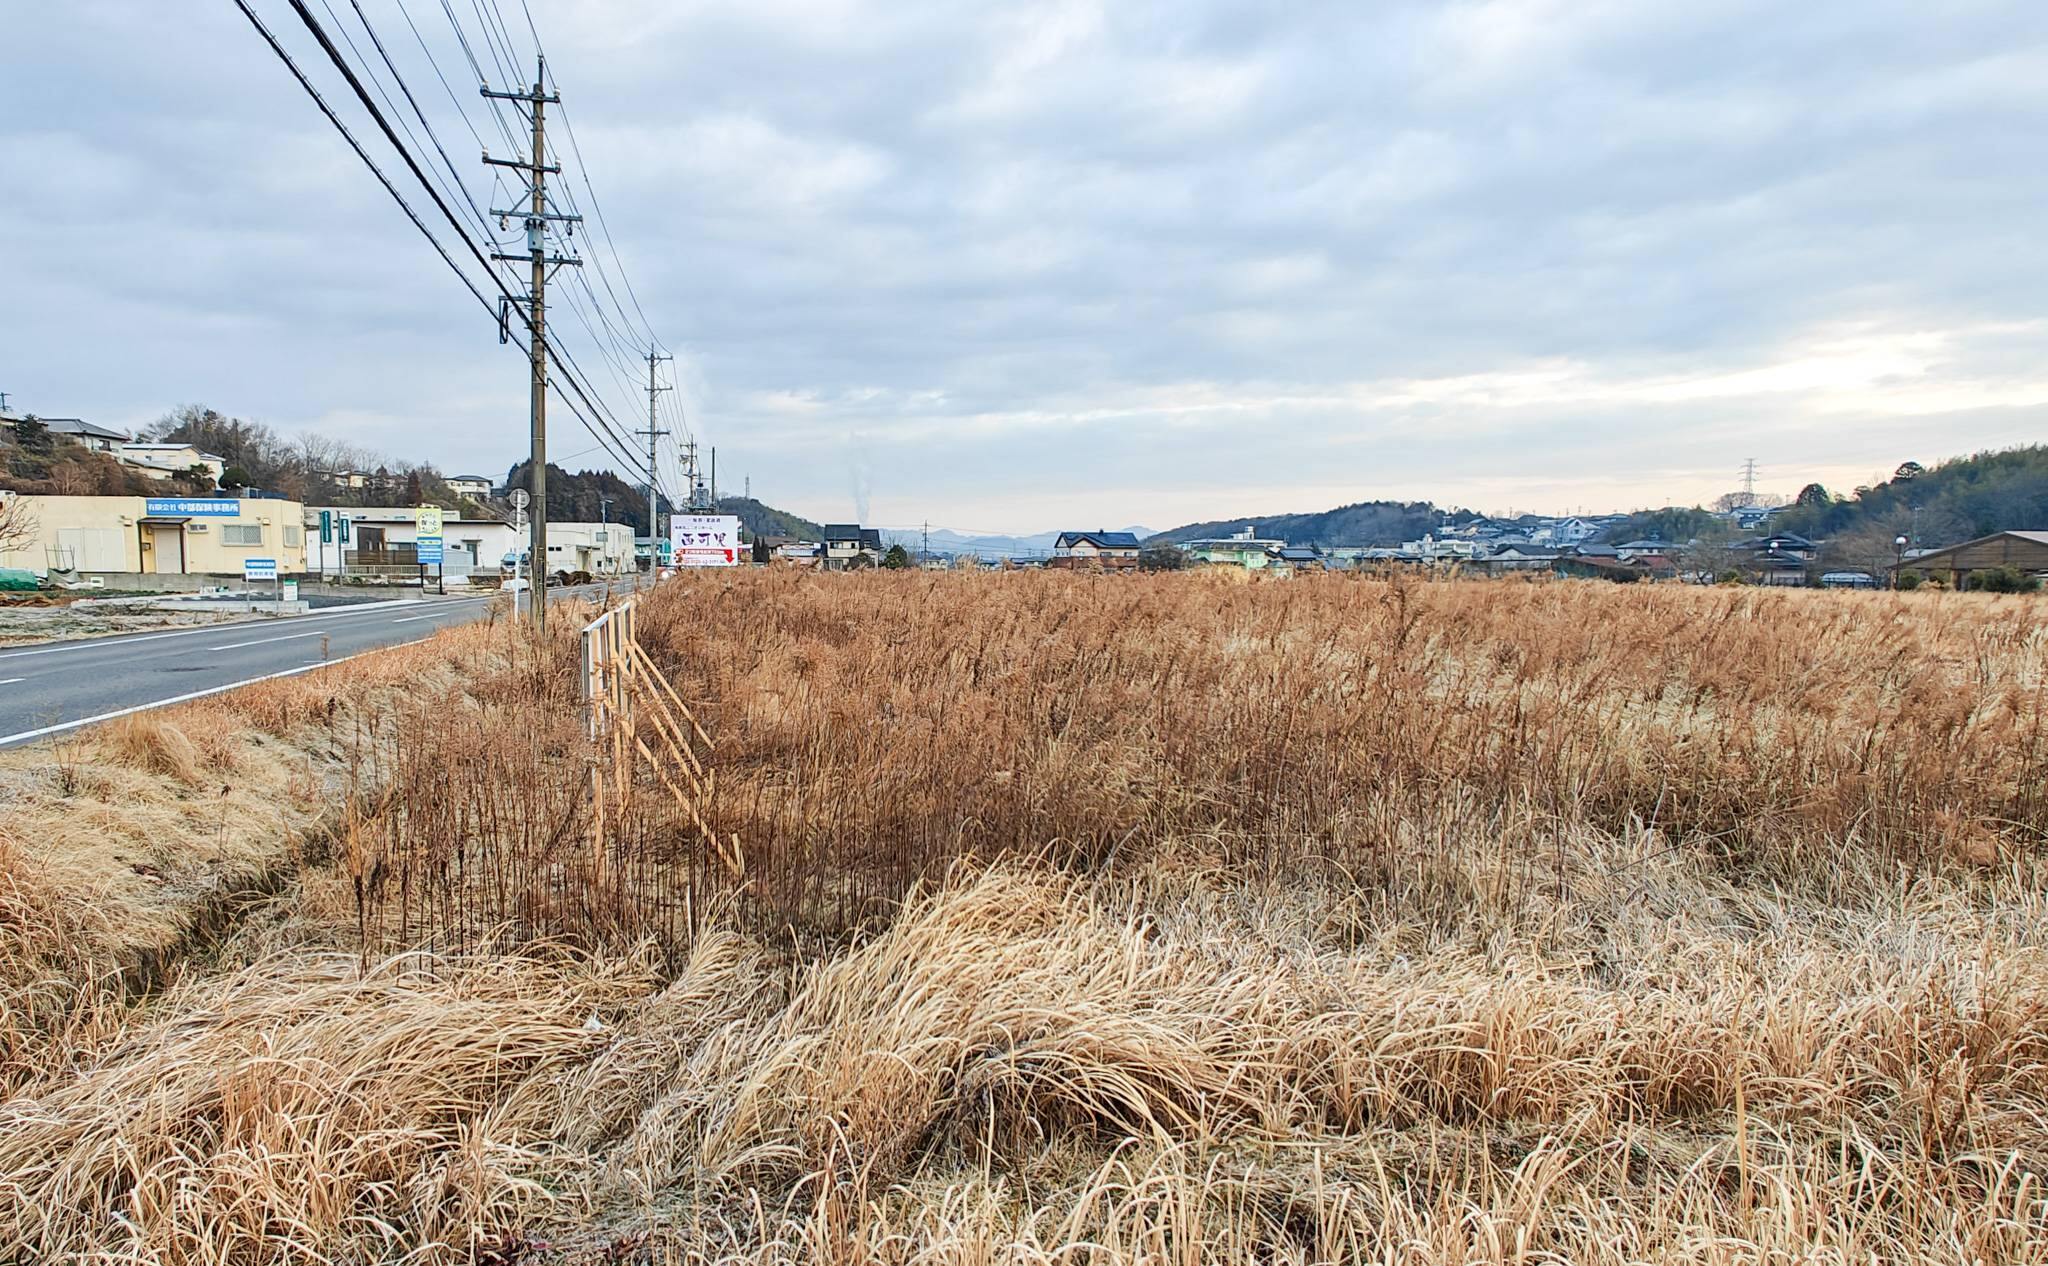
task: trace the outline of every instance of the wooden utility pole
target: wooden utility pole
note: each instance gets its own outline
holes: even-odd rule
[[[544,107],[561,99],[545,90],[545,62],[540,59],[532,89],[513,92],[480,88],[483,97],[524,104],[531,122],[531,151],[525,160],[482,158],[486,164],[522,171],[530,183],[529,205],[525,212],[493,209],[503,226],[512,217],[523,217],[527,238],[526,254],[493,253],[493,260],[530,263],[530,288],[525,301],[529,315],[530,405],[530,476],[533,501],[530,525],[530,577],[535,589],[533,613],[537,629],[544,626],[547,565],[546,422],[547,393],[546,284],[553,269],[563,265],[580,266],[580,259],[547,253],[547,227],[550,220],[567,224],[566,236],[573,235],[573,226],[582,217],[549,211],[545,177],[561,172],[559,164],[546,163]]]

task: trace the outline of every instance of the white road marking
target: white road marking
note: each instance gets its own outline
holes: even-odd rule
[[[302,666],[262,675],[202,690],[137,705],[88,717],[0,737],[0,747],[63,732],[149,710],[203,698],[264,681],[301,674],[378,652],[417,644],[428,639],[424,638],[365,651],[331,660],[312,662]]]
[[[13,678],[0,679],[0,685],[11,684],[17,683],[27,679],[22,677],[15,677]]]
[[[206,648],[210,651],[223,651],[290,640],[296,640],[310,637],[326,635],[329,630],[311,630],[313,631]]]
[[[431,616],[421,615],[417,616],[407,617],[391,621],[395,624],[402,624],[430,618]]]

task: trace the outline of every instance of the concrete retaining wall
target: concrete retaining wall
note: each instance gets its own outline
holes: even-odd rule
[[[276,583],[269,581],[247,582],[238,574],[173,574],[98,572],[81,574],[80,581],[101,580],[109,595],[123,591],[138,592],[187,593],[219,588],[237,592],[252,591],[269,594],[276,592]],[[419,585],[352,585],[302,579],[299,590],[301,597],[349,597],[369,600],[412,596],[419,593]],[[457,587],[451,579],[450,589]]]

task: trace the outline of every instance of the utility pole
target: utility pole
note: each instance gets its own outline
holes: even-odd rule
[[[599,536],[600,548],[600,567],[607,563],[611,553],[609,527],[608,508],[613,498],[599,496],[601,515],[601,528]]]
[[[530,464],[533,506],[530,543],[532,575],[537,578],[533,613],[537,629],[545,626],[544,588],[547,563],[546,418],[547,389],[546,286],[552,269],[564,265],[581,266],[578,258],[548,255],[546,232],[550,220],[569,224],[564,236],[573,235],[573,226],[582,217],[549,211],[545,176],[560,173],[561,167],[546,161],[544,105],[560,102],[559,95],[546,92],[544,59],[537,59],[536,78],[530,90],[498,92],[485,85],[479,89],[484,98],[522,103],[528,110],[531,126],[531,150],[525,160],[483,158],[484,164],[521,171],[531,184],[528,209],[493,210],[502,225],[516,215],[524,220],[528,249],[525,255],[493,253],[493,260],[530,263],[530,287],[526,302],[529,321],[530,385]]]
[[[924,521],[922,525],[922,540],[919,563],[921,568],[929,561],[929,521]]]
[[[656,467],[656,448],[659,437],[670,434],[669,430],[659,429],[656,414],[658,392],[672,390],[672,386],[658,386],[656,380],[656,367],[659,360],[672,360],[672,356],[660,356],[651,348],[646,357],[648,366],[648,424],[646,429],[635,433],[647,438],[647,493],[649,552],[649,570],[654,571],[658,557],[658,542],[661,536],[658,515],[658,495],[654,479]]]

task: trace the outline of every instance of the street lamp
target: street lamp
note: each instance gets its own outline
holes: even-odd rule
[[[1896,590],[1899,586],[1899,579],[1903,564],[1903,555],[1909,543],[1909,538],[1904,534],[1899,534],[1893,542],[1895,549],[1895,565],[1892,577],[1892,587]]]

